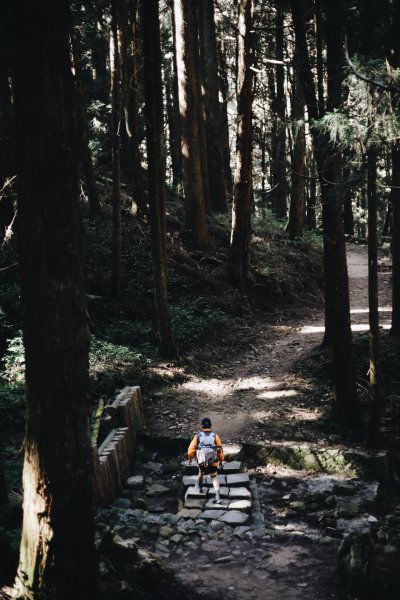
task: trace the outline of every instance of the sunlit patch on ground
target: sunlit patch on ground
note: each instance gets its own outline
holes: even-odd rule
[[[322,326],[305,326],[299,331],[303,334],[317,334],[324,333],[326,327]],[[353,332],[369,331],[369,323],[363,323],[361,324],[352,324],[351,328]],[[391,322],[385,322],[380,324],[380,328],[388,331],[391,327]]]

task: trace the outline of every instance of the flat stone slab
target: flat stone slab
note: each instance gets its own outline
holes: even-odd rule
[[[239,473],[241,469],[241,462],[239,461],[232,461],[230,462],[225,462],[224,464],[223,473],[228,474]]]
[[[187,475],[189,476],[184,476],[182,481],[184,486],[187,487],[194,486],[197,482],[197,476],[193,475]]]
[[[187,498],[184,503],[184,507],[190,509],[203,509],[207,501],[206,498]]]
[[[235,474],[227,475],[227,483],[228,487],[236,487],[249,486],[250,484],[250,480],[248,474],[239,473]]]
[[[252,503],[251,500],[245,499],[234,499],[236,500],[231,500],[229,504],[229,510],[234,510],[243,511],[248,513],[250,512],[252,507]]]
[[[221,487],[220,490],[220,494],[221,498],[226,498],[230,496],[231,490],[227,487]],[[215,492],[214,488],[209,488],[208,492],[208,496],[215,496]]]
[[[203,487],[203,491],[201,492],[197,491],[195,487],[193,486],[192,486],[187,489],[185,496],[185,500],[190,497],[201,498],[205,498],[207,497],[208,489],[205,487]]]
[[[155,497],[159,497],[169,492],[169,488],[159,484],[154,484],[147,488],[146,493],[147,496]]]
[[[230,489],[230,493],[229,495],[230,499],[249,499],[251,498],[251,494],[250,490],[244,487],[238,487],[236,488],[228,488]]]
[[[177,514],[178,517],[183,518],[197,519],[202,512],[200,509],[192,509],[182,508]]]
[[[207,503],[205,507],[206,510],[219,510],[223,509],[225,510],[229,509],[230,501],[229,499],[223,499],[222,497],[222,503],[220,504],[216,504],[214,498],[210,498]]]
[[[126,486],[132,489],[136,489],[137,490],[143,488],[144,484],[144,476],[142,475],[135,475],[128,478],[125,483]]]
[[[227,485],[226,480],[226,475],[222,474],[218,474],[218,478],[221,486],[223,486]],[[209,476],[206,476],[205,479],[207,486],[212,486],[212,480],[213,478]]]
[[[231,510],[233,511],[228,511],[216,519],[218,520],[231,525],[242,525],[249,520],[249,514],[236,510]]]
[[[199,518],[206,520],[221,520],[221,517],[226,514],[227,511],[222,509],[223,510],[205,510],[205,511],[201,513]]]

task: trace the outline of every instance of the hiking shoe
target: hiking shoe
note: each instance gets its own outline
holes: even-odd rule
[[[214,501],[214,504],[220,504],[218,505],[222,504],[222,499],[218,497],[218,498],[216,497]]]

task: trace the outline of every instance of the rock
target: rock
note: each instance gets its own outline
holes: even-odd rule
[[[225,563],[230,562],[234,560],[234,556],[232,555],[227,555],[218,558],[214,560],[214,563],[217,564]]]
[[[383,552],[384,550],[384,554],[389,555],[396,554],[397,552],[397,551],[396,547],[390,544],[386,544],[384,547]]]
[[[212,531],[216,532],[220,531],[224,528],[224,524],[221,522],[216,520],[212,520],[210,524],[210,527]]]
[[[198,508],[199,509],[203,509],[208,499],[204,498],[187,498],[185,501],[184,506],[185,508],[192,509]]]
[[[239,488],[234,488],[230,489],[230,493],[229,495],[230,499],[248,498],[249,500],[251,497],[251,493],[247,488],[243,487],[237,487]],[[222,492],[221,495],[222,497]]]
[[[211,521],[214,520],[220,520],[220,516],[221,517],[226,514],[226,510],[207,510],[203,512],[202,512],[200,516],[202,519]]]
[[[240,472],[241,466],[241,462],[239,461],[232,461],[230,462],[225,462],[224,465],[223,472],[227,475]]]
[[[125,485],[129,488],[137,490],[143,488],[144,484],[144,476],[142,475],[135,475],[130,477],[126,480]]]
[[[239,473],[240,474],[235,474],[227,475],[227,479],[226,477],[228,487],[237,487],[248,486],[250,482],[249,477],[247,474]]]
[[[136,509],[137,508],[145,510],[147,509],[147,503],[145,499],[141,497],[139,497],[134,501],[134,505]]]
[[[356,493],[356,488],[353,484],[344,482],[335,486],[333,490],[335,494],[342,495],[350,496]]]
[[[219,550],[216,546],[209,543],[203,543],[201,546],[201,550],[204,552],[211,553],[219,551]]]
[[[149,462],[142,464],[144,469],[149,471],[154,474],[161,473],[163,469],[163,463],[158,463],[150,461]]]
[[[239,526],[235,528],[233,532],[233,535],[241,539],[244,539],[246,533],[250,531],[250,528],[245,526]]]
[[[223,516],[218,517],[218,520],[231,525],[241,525],[245,523],[249,520],[249,515],[243,512],[235,510],[226,512]]]
[[[119,508],[123,508],[126,509],[131,507],[131,502],[129,499],[125,498],[119,498],[115,500],[114,505],[115,506]]]
[[[159,535],[163,538],[169,538],[172,534],[174,530],[169,526],[165,525],[167,526],[162,526],[159,530]]]
[[[236,500],[231,500],[229,504],[229,510],[237,510],[246,512],[250,512],[251,510],[252,505],[251,500],[245,499],[234,499]]]
[[[173,542],[174,544],[178,544],[182,541],[183,537],[181,534],[175,534],[170,537],[170,542]]]
[[[360,511],[360,507],[358,503],[347,500],[342,499],[338,499],[336,503],[336,507],[335,512],[336,516],[349,516],[358,514]]]
[[[298,511],[298,512],[303,511],[306,509],[306,505],[305,502],[301,501],[293,501],[289,503],[289,507],[293,510]]]
[[[198,544],[197,544],[193,541],[188,541],[184,543],[184,545],[192,550],[197,551],[198,549]]]
[[[160,497],[170,491],[169,488],[159,484],[154,484],[147,488],[146,495],[150,496],[151,497]]]
[[[201,509],[190,509],[184,508],[179,511],[177,516],[181,518],[190,519],[196,519],[202,513]]]

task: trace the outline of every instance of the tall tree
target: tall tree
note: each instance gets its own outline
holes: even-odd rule
[[[149,212],[151,232],[153,269],[155,296],[155,309],[157,321],[157,333],[161,354],[166,357],[176,356],[168,305],[167,280],[166,235],[166,223],[165,148],[163,114],[163,103],[161,69],[161,58],[159,12],[158,0],[142,0],[141,7],[144,47],[145,97],[149,186]]]
[[[112,199],[113,227],[112,250],[112,292],[118,296],[121,290],[122,274],[122,265],[121,248],[122,242],[121,219],[121,166],[120,153],[121,99],[120,57],[118,40],[119,20],[119,0],[112,0],[111,5],[111,32],[110,55],[111,83],[112,127],[112,170],[113,176]]]
[[[369,445],[376,448],[379,444],[380,416],[382,399],[381,394],[381,378],[379,344],[379,323],[378,300],[378,279],[377,248],[378,244],[377,233],[377,152],[376,147],[372,144],[367,151],[368,179],[367,187],[368,191],[368,287],[369,309],[369,353],[370,357],[369,378]]]
[[[238,39],[237,114],[236,164],[234,182],[234,195],[232,209],[232,224],[230,254],[230,266],[232,278],[239,287],[244,289],[249,268],[249,251],[251,224],[252,176],[252,125],[253,77],[252,65],[253,61],[252,32],[254,6],[252,0],[240,0],[240,9],[238,25]]]
[[[275,22],[276,40],[275,46],[276,58],[280,63],[276,65],[276,91],[274,99],[274,110],[277,121],[276,126],[276,137],[273,150],[274,154],[273,159],[273,194],[272,207],[277,217],[284,219],[287,214],[287,191],[286,168],[286,115],[285,102],[286,98],[284,80],[285,82],[285,68],[283,63],[284,53],[284,11],[279,1],[276,10],[276,18]]]
[[[189,230],[192,244],[196,247],[206,248],[211,244],[206,223],[205,208],[206,204],[203,181],[203,171],[199,125],[199,113],[201,109],[201,100],[198,96],[197,43],[197,32],[195,27],[194,12],[185,0],[174,0],[173,5],[177,65],[178,71],[178,85],[179,105],[181,120],[181,136],[182,162],[186,208],[186,224]]]
[[[306,8],[304,0],[291,0],[294,29],[299,51],[299,65],[308,113],[321,190],[324,243],[325,309],[325,343],[332,347],[335,376],[336,407],[340,418],[350,424],[357,423],[359,416],[359,406],[355,383],[354,358],[353,360],[347,268],[340,187],[342,181],[340,151],[336,144],[330,145],[327,134],[322,133],[313,123],[320,115],[310,63],[305,30],[305,22]],[[329,25],[327,29],[327,63],[328,85],[327,110],[331,112],[341,107],[343,71],[343,0],[327,4],[327,17]]]
[[[23,525],[18,573],[15,585],[15,597],[57,599],[73,598],[86,599],[96,597],[96,579],[91,471],[91,448],[89,434],[90,404],[88,400],[88,355],[89,345],[82,249],[82,227],[79,205],[76,158],[77,145],[74,136],[74,95],[69,46],[70,26],[69,1],[44,0],[39,5],[24,0],[14,4],[15,38],[15,102],[18,175],[18,228],[23,310],[23,328],[26,368],[27,411],[25,440]]]
[[[0,448],[0,506],[6,502],[7,502],[8,498],[8,493],[6,481],[5,477],[5,473],[3,463],[3,458],[2,453]]]
[[[76,99],[76,113],[78,133],[80,142],[80,154],[82,161],[85,178],[89,208],[89,213],[92,218],[98,217],[100,210],[100,204],[92,157],[89,144],[89,130],[88,126],[81,68],[81,62],[79,48],[80,38],[78,29],[74,28],[72,32],[71,37],[71,41],[74,71],[74,75]]]
[[[200,17],[199,21],[201,58],[202,64],[205,113],[205,121],[207,148],[208,172],[211,210],[218,212],[226,212],[227,208],[223,160],[222,114],[219,99],[218,72],[217,49],[213,0],[200,0]]]
[[[287,230],[291,238],[302,236],[304,230],[306,213],[305,198],[305,175],[306,149],[305,126],[305,111],[304,94],[299,70],[295,68],[294,73],[294,78],[292,108],[293,134],[293,145],[291,169],[291,188],[289,218],[287,226]]]

